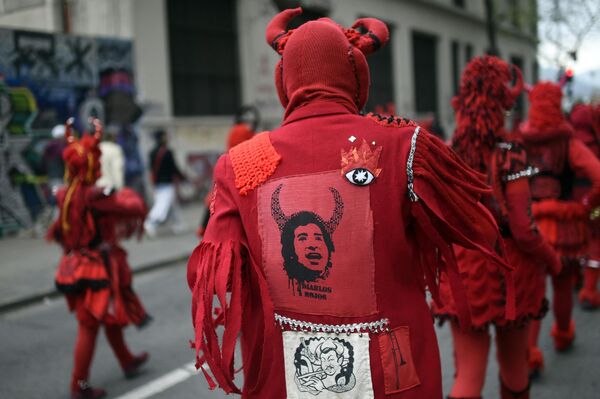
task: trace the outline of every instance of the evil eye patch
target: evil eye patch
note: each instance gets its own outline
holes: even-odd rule
[[[356,168],[349,171],[345,174],[346,179],[351,183],[358,186],[364,186],[369,184],[376,178],[368,169],[364,168]]]

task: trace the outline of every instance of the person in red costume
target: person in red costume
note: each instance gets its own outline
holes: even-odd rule
[[[147,211],[144,201],[132,190],[125,188],[116,193],[94,185],[100,174],[100,154],[99,143],[103,132],[98,119],[93,121],[95,131],[92,135],[84,134],[79,140],[72,135],[72,119],[69,119],[66,129],[67,146],[63,154],[66,166],[66,185],[57,194],[59,213],[58,218],[49,229],[47,237],[61,245],[64,251],[55,275],[55,283],[58,290],[65,295],[69,310],[75,313],[78,324],[78,333],[74,352],[74,365],[70,387],[72,399],[102,398],[107,393],[103,390],[89,386],[88,379],[98,331],[102,325],[107,338],[127,378],[134,377],[149,357],[145,352],[133,356],[124,340],[123,329],[130,322],[141,328],[151,319],[132,288],[132,274],[127,262],[127,252],[119,245],[118,240],[140,230]]]
[[[499,269],[510,268],[495,251],[500,238],[494,219],[477,199],[490,191],[481,178],[440,141],[406,118],[359,113],[368,99],[369,71],[366,56],[386,44],[390,35],[385,24],[374,18],[361,18],[347,29],[327,18],[305,23],[295,30],[286,30],[287,24],[302,9],[288,9],[275,16],[266,29],[266,41],[282,57],[275,70],[275,85],[285,112],[281,127],[241,143],[219,159],[214,172],[215,187],[207,233],[189,258],[187,280],[192,293],[192,316],[197,364],[213,390],[218,386],[227,393],[241,393],[242,398],[374,398],[433,399],[442,397],[439,352],[425,293],[426,286],[436,299],[439,272],[448,273],[462,323],[468,326],[470,317],[463,284],[451,249],[453,243],[485,252]],[[238,333],[241,343],[244,388],[234,383],[234,353]],[[222,340],[217,337],[216,326],[224,324]],[[218,318],[213,318],[214,305],[221,307]]]
[[[574,129],[566,120],[561,109],[562,92],[559,86],[550,82],[540,82],[533,87],[529,94],[530,106],[528,119],[521,127],[521,136],[531,164],[540,171],[531,179],[531,190],[533,202],[532,213],[541,233],[562,258],[563,268],[560,274],[552,277],[553,291],[552,308],[555,319],[551,332],[556,350],[561,351],[567,350],[571,346],[575,336],[575,325],[571,317],[573,304],[572,293],[580,259],[586,253],[588,241],[588,222],[590,209],[598,204],[600,197],[600,162],[586,145],[574,137]],[[532,373],[537,374],[543,367],[543,354],[537,346],[540,322],[535,320],[530,327],[530,337],[529,362]],[[573,182],[576,175],[587,178],[591,184],[589,193],[580,200],[573,199]]]
[[[538,232],[530,214],[529,178],[535,170],[528,164],[527,154],[516,138],[505,130],[505,112],[511,109],[522,88],[522,78],[519,69],[496,57],[486,56],[473,59],[464,69],[459,94],[451,101],[456,111],[456,128],[452,144],[459,156],[470,166],[484,175],[493,189],[493,195],[484,200],[499,225],[505,244],[509,262],[515,269],[514,276],[516,292],[516,318],[507,320],[505,309],[507,292],[505,275],[495,269],[486,256],[478,251],[457,247],[456,256],[460,272],[466,276],[466,286],[472,318],[471,329],[461,329],[454,300],[448,280],[442,277],[440,291],[443,307],[433,306],[434,314],[441,320],[450,319],[454,346],[455,368],[455,381],[448,398],[480,398],[485,380],[490,344],[490,325],[496,328],[497,358],[500,370],[501,398],[529,398],[527,351],[528,347],[528,326],[530,319],[544,317],[548,302],[544,298],[546,269],[558,274],[561,266],[558,256]],[[518,77],[515,87],[508,87],[513,78],[512,70]]]
[[[583,285],[579,293],[579,300],[583,309],[590,310],[597,309],[600,305],[600,294],[597,287],[600,274],[600,209],[595,207],[590,216],[589,229],[590,237],[587,257],[583,259],[584,268],[583,275]],[[575,130],[575,137],[582,141],[599,159],[600,157],[600,105],[576,104],[572,110],[569,119]],[[573,192],[574,200],[581,200],[589,193],[590,187],[590,181],[581,176],[576,176]]]

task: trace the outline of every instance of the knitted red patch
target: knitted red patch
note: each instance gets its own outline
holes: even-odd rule
[[[250,191],[262,184],[274,173],[278,165],[281,160],[281,156],[275,150],[270,141],[268,132],[263,132],[252,139],[242,143],[229,150],[229,154],[235,175],[235,185],[241,195],[246,195]]]
[[[370,119],[383,126],[390,127],[400,127],[398,128],[407,127],[416,127],[417,125],[415,122],[409,119],[392,115],[382,115],[375,113],[370,112],[365,116]]]

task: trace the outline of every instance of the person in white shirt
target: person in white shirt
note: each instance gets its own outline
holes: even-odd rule
[[[105,139],[100,143],[101,155],[101,175],[96,184],[99,186],[118,191],[124,186],[124,156],[122,148],[116,142],[116,132],[108,128],[104,135]]]

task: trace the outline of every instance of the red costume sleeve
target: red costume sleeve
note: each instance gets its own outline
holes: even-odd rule
[[[527,178],[519,178],[519,179],[508,182],[505,189],[505,198],[507,210],[508,221],[512,235],[517,245],[521,251],[528,253],[541,260],[544,264],[554,274],[559,274],[561,267],[561,263],[559,257],[552,248],[539,233],[533,219],[530,211],[531,197],[529,187],[529,183]]]
[[[574,138],[569,141],[569,160],[571,168],[579,175],[585,176],[591,183],[591,188],[586,199],[584,199],[586,207],[592,208],[600,205],[600,161],[590,149],[580,140]]]
[[[419,133],[418,127],[412,136],[411,147],[407,164],[408,188],[412,206],[411,211],[415,221],[415,229],[418,241],[420,262],[423,266],[428,286],[434,299],[439,304],[437,285],[440,270],[446,271],[456,304],[459,320],[461,327],[466,328],[470,325],[470,316],[466,292],[458,268],[452,247],[453,244],[479,251],[489,256],[491,260],[504,269],[507,289],[506,313],[508,319],[514,319],[515,310],[514,297],[514,283],[510,272],[511,268],[497,252],[502,243],[495,220],[489,212],[479,201],[480,197],[491,192],[481,175],[470,168],[451,150],[442,141],[426,132]]]
[[[214,172],[214,186],[212,200],[210,206],[211,214],[204,238],[192,253],[187,266],[187,281],[192,294],[192,318],[195,331],[196,367],[201,369],[212,390],[217,385],[204,369],[201,363],[206,362],[220,388],[229,393],[242,393],[234,383],[234,352],[236,340],[241,328],[244,302],[242,292],[247,292],[250,275],[256,278],[263,303],[263,312],[273,312],[271,305],[266,303],[267,289],[266,282],[250,258],[247,241],[235,198],[237,191],[233,186],[233,172],[228,156],[224,155],[219,159]],[[213,298],[216,294],[222,311],[218,318],[224,321],[224,332],[221,346],[216,333],[217,322],[213,318]],[[264,331],[269,331],[274,328],[272,320],[264,317]],[[227,301],[227,292],[232,293]]]

